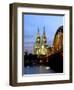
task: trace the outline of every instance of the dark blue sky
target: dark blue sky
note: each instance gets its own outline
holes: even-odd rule
[[[33,47],[36,39],[36,35],[39,27],[40,36],[41,35],[42,37],[43,31],[43,27],[45,27],[46,37],[47,35],[47,41],[48,45],[52,46],[53,41],[55,33],[56,33],[56,31],[58,28],[59,27],[62,25],[63,25],[63,16],[51,15],[38,15],[28,14],[24,14],[24,51],[26,51],[26,49],[29,53],[32,52]]]

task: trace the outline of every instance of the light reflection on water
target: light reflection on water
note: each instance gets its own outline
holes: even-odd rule
[[[35,74],[48,73],[55,73],[54,69],[53,71],[49,66],[26,66],[28,67],[24,67],[23,72],[23,74]]]

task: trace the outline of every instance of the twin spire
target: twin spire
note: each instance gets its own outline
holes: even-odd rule
[[[43,27],[43,33],[42,37],[40,37],[39,28],[38,29],[38,30],[35,43],[34,46],[34,52],[33,50],[34,54],[41,55],[46,55],[47,53],[47,42],[45,30],[45,27]]]
[[[45,27],[43,27],[43,35],[45,35]],[[40,35],[39,31],[39,27],[38,30],[37,35]]]
[[[41,43],[45,45],[47,41],[46,37],[45,28],[46,27],[43,27],[43,31],[42,40],[41,39],[39,31],[39,27],[38,30],[36,39],[36,43]]]

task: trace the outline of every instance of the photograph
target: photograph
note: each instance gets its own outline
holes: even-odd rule
[[[64,16],[62,15],[44,15],[28,14],[23,14],[23,22],[24,38],[24,65],[23,74],[38,74],[51,73],[49,74],[54,73],[63,73],[63,24]]]
[[[10,38],[10,53],[9,74],[10,72],[9,79],[9,84],[12,86],[19,86],[36,85],[59,84],[68,83],[72,83],[72,8],[71,6],[51,5],[40,4],[22,3],[13,3],[11,4],[10,5],[10,35],[9,40]]]

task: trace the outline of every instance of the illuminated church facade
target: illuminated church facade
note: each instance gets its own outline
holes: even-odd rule
[[[36,39],[33,50],[33,54],[40,55],[44,55],[48,56],[57,52],[60,50],[63,50],[63,26],[60,26],[54,36],[53,45],[51,48],[48,44],[47,46],[47,39],[45,30],[45,26],[43,29],[43,33],[42,37],[40,36],[39,29],[38,30],[36,37]]]
[[[48,51],[47,39],[45,30],[45,26],[43,29],[43,33],[42,37],[40,37],[39,28],[36,36],[36,40],[34,45],[34,49],[33,53],[37,55],[47,55]]]

